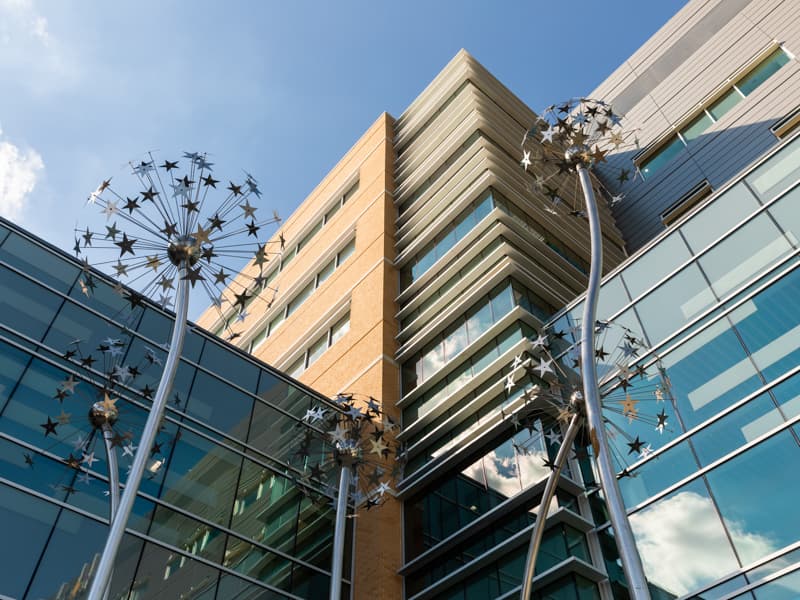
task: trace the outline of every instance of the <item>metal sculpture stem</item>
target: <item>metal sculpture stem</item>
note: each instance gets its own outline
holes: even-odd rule
[[[344,561],[344,549],[346,526],[347,501],[349,494],[349,488],[351,477],[351,468],[348,464],[343,463],[341,469],[336,511],[335,530],[334,535],[330,590],[330,600],[340,600],[341,594],[343,565]]]
[[[117,512],[120,500],[119,487],[119,476],[117,459],[117,455],[111,442],[114,435],[114,431],[108,423],[104,423],[101,428],[109,467],[109,486],[110,508],[110,515],[112,519]]]
[[[113,519],[118,510],[120,498],[119,487],[119,476],[117,454],[111,441],[114,435],[112,427],[107,422],[102,425],[101,430],[105,447],[108,466],[109,481],[110,519]],[[107,599],[110,593],[110,580],[108,586],[107,584],[103,598]]]
[[[555,493],[557,483],[576,436],[583,421],[583,414],[573,414],[554,463],[554,468],[547,480],[534,525],[529,546],[522,586],[521,600],[530,600],[533,586],[533,579],[535,572],[535,565],[542,539],[549,508]]]
[[[595,363],[595,323],[602,268],[602,240],[598,211],[589,173],[585,166],[578,161],[576,168],[584,195],[589,224],[591,248],[591,267],[582,320],[581,335],[581,369],[584,392],[586,417],[590,438],[595,453],[598,473],[623,570],[627,580],[631,597],[635,600],[649,600],[650,596],[643,568],[619,488],[604,426]]]
[[[101,600],[110,581],[113,567],[147,462],[153,444],[161,421],[177,370],[185,336],[188,311],[188,282],[185,278],[186,266],[182,264],[178,270],[178,285],[176,295],[176,315],[168,354],[160,382],[139,442],[139,446],[134,458],[116,514],[111,518],[108,535],[87,600]]]

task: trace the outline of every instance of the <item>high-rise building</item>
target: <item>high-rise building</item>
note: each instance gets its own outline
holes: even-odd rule
[[[555,423],[537,421],[532,430],[518,433],[498,415],[536,382],[532,379],[510,395],[503,390],[503,372],[512,358],[557,310],[585,288],[589,255],[588,234],[583,220],[547,211],[543,202],[531,195],[532,176],[519,169],[518,144],[536,115],[463,50],[397,120],[383,114],[281,228],[286,244],[282,259],[263,268],[266,280],[281,291],[267,310],[250,309],[244,324],[237,323],[237,306],[226,312],[210,311],[199,322],[222,335],[229,328],[236,342],[260,358],[326,394],[350,392],[375,396],[403,422],[398,438],[408,447],[408,463],[395,500],[357,518],[354,553],[362,558],[354,575],[354,594],[361,598],[414,596],[425,588],[445,589],[464,584],[464,574],[455,571],[481,552],[463,547],[468,540],[489,551],[487,536],[503,530],[491,560],[482,560],[481,568],[503,569],[502,561],[518,560],[543,487],[537,483],[547,471],[540,460],[548,455],[540,436]],[[559,587],[577,588],[604,575],[590,564],[603,562],[598,546],[590,558],[588,507],[579,507],[580,484],[565,478],[553,527],[547,534],[548,567],[574,555],[580,557],[544,577]],[[623,241],[604,206],[606,265],[610,270],[624,258]],[[577,202],[564,174],[560,179],[564,206]],[[512,446],[530,445],[528,460],[514,462]],[[508,586],[520,577],[511,566]]]
[[[4,548],[0,565],[0,598],[65,600],[84,599],[106,537],[109,508],[108,460],[100,434],[89,421],[89,408],[98,400],[115,404],[119,414],[112,440],[123,484],[160,375],[172,316],[129,290],[119,296],[112,281],[5,220],[0,220],[0,505],[0,525]],[[334,513],[327,492],[305,474],[304,465],[293,455],[298,437],[311,428],[302,420],[306,410],[326,402],[318,394],[195,327],[188,336],[165,417],[150,453],[145,475],[115,567],[108,598],[312,598],[325,596],[329,587]]]
[[[213,329],[233,325],[241,346],[326,394],[348,391],[373,394],[401,419],[400,440],[407,445],[408,462],[393,503],[359,517],[355,533],[354,597],[459,598],[514,597],[518,592],[527,542],[553,449],[547,438],[559,425],[547,416],[519,428],[509,421],[535,377],[509,391],[502,385],[513,358],[546,323],[551,331],[574,332],[586,278],[588,238],[584,220],[564,209],[579,201],[566,175],[547,190],[536,184],[537,171],[520,167],[519,144],[536,116],[463,50],[396,120],[384,114],[285,224],[286,253],[267,275],[281,290],[272,308],[237,326],[234,312],[206,315],[203,323]],[[609,211],[602,201],[606,277],[598,315],[635,331],[654,349],[639,360],[662,365],[671,387],[639,412],[664,409],[668,425],[660,434],[648,419],[620,425],[622,487],[655,597],[775,597],[776,590],[791,590],[800,540],[792,523],[790,475],[781,470],[797,453],[797,408],[790,378],[797,369],[791,274],[796,259],[796,143],[774,153],[798,124],[800,21],[795,1],[696,0],[689,3],[591,94],[626,116],[625,129],[636,132],[640,149],[615,152],[594,170],[608,195],[624,198]],[[592,598],[626,597],[614,546],[590,471],[571,459],[552,510],[536,575],[537,597]],[[644,456],[627,450],[636,435],[648,440]]]
[[[324,598],[329,581],[333,509],[308,498],[332,493],[293,467],[291,454],[309,404],[344,391],[375,398],[401,426],[395,435],[406,447],[403,478],[391,481],[392,455],[382,479],[393,487],[388,503],[356,513],[344,585],[353,598],[428,600],[518,597],[528,542],[562,427],[554,413],[520,419],[529,392],[542,381],[530,373],[505,386],[514,359],[542,332],[566,369],[579,322],[589,257],[588,234],[574,180],[565,172],[541,186],[538,169],[520,167],[520,141],[537,116],[463,50],[398,118],[382,114],[281,227],[284,252],[263,266],[245,268],[266,285],[252,294],[268,301],[208,310],[198,324],[239,346],[239,351],[196,329],[189,340],[173,403],[115,575],[114,597]],[[639,149],[614,152],[593,171],[601,203],[605,263],[598,317],[645,341],[648,349],[620,359],[598,355],[607,382],[602,390],[653,389],[621,411],[608,410],[623,494],[654,598],[794,599],[800,597],[800,538],[793,467],[800,455],[800,274],[800,99],[800,6],[793,0],[692,0],[589,96],[609,102],[639,139]],[[69,419],[55,439],[40,427],[59,400],[51,397],[71,376],[98,387],[99,375],[62,353],[75,337],[99,345],[117,327],[125,304],[98,275],[98,290],[87,299],[77,284],[81,265],[5,222],[0,230],[0,258],[5,279],[0,430],[0,524],[18,544],[0,568],[0,594],[18,598],[79,598],[96,561],[107,513],[102,470],[91,472],[92,493],[63,462]],[[580,443],[568,463],[549,513],[535,577],[534,598],[627,599],[614,541],[587,454]],[[166,340],[167,315],[145,302],[124,327],[131,357]],[[122,395],[132,430],[142,421],[147,373]],[[76,419],[79,398],[69,396],[62,405]],[[659,386],[634,373],[650,373],[659,368]]]

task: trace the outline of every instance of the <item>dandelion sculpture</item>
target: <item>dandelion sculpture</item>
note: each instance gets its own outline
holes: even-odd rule
[[[111,520],[108,535],[89,594],[89,600],[101,600],[108,586],[114,561],[146,467],[171,390],[185,338],[190,290],[200,285],[221,313],[223,302],[230,302],[244,319],[249,301],[254,297],[268,297],[276,291],[266,289],[263,266],[283,249],[283,239],[261,242],[259,232],[269,225],[280,222],[276,214],[260,221],[256,216],[257,200],[262,195],[255,179],[246,172],[240,185],[230,180],[228,187],[213,176],[213,166],[206,154],[192,152],[175,161],[166,160],[159,166],[151,153],[143,160],[130,164],[135,180],[133,187],[118,189],[107,179],[89,196],[88,204],[99,206],[106,219],[105,231],[76,230],[75,253],[105,253],[107,257],[95,262],[95,266],[113,270],[117,279],[124,278],[127,285],[137,287],[138,291],[119,285],[114,289],[135,307],[146,297],[159,293],[156,302],[166,309],[175,305],[175,320],[162,375],[116,512]],[[87,261],[80,287],[89,296],[92,291],[93,283]],[[241,275],[231,278],[246,260],[259,270],[256,276]]]
[[[309,429],[295,454],[303,460],[308,476],[322,483],[339,470],[339,482],[336,494],[336,519],[334,536],[330,594],[330,600],[339,600],[341,593],[346,518],[348,499],[352,499],[355,506],[370,510],[384,502],[393,482],[401,477],[406,455],[393,436],[397,423],[382,411],[380,404],[374,397],[342,392],[333,399],[339,410],[328,410],[321,405],[307,410],[304,419],[308,424],[321,429],[321,435],[315,436],[314,429]]]
[[[55,493],[63,493],[64,502],[77,494],[95,495],[97,487],[91,484],[100,479],[104,461],[108,464],[108,487],[100,490],[110,499],[109,515],[112,519],[118,510],[120,495],[120,467],[130,466],[138,447],[135,444],[138,419],[131,417],[138,409],[127,410],[138,402],[126,403],[122,409],[117,404],[122,397],[134,394],[150,399],[155,390],[146,385],[142,388],[140,378],[153,379],[150,371],[162,364],[157,351],[146,346],[138,361],[127,352],[130,340],[126,338],[127,329],[118,337],[107,336],[91,351],[85,350],[86,340],[74,339],[60,356],[62,364],[72,371],[56,384],[52,398],[58,403],[58,414],[52,416],[48,414],[45,422],[41,424],[43,435],[51,443],[44,450],[44,455],[54,452],[69,469],[61,472],[60,479],[49,484]],[[159,473],[174,442],[170,443],[163,433],[159,442],[154,444],[150,452],[147,476],[152,479]],[[35,468],[35,456],[26,451],[22,456],[28,468]],[[83,591],[88,582],[80,578],[78,583]],[[65,446],[69,447],[69,455],[60,454]]]
[[[594,324],[602,269],[602,242],[598,211],[589,170],[591,166],[604,161],[607,152],[639,144],[634,133],[622,131],[620,118],[606,102],[580,98],[548,107],[524,137],[522,167],[534,171],[537,186],[543,191],[552,205],[548,210],[559,214],[555,207],[563,202],[557,188],[550,185],[558,174],[576,172],[585,200],[584,208],[572,207],[570,215],[589,220],[591,257],[590,272],[583,314],[582,323]],[[600,480],[621,561],[632,597],[637,600],[650,598],[642,565],[618,485],[604,425],[595,360],[595,326],[583,326],[580,331],[579,360],[582,382],[582,392],[573,393],[568,410],[571,416],[562,446],[556,458],[553,472],[547,483],[539,517],[534,528],[523,580],[522,600],[530,599],[536,557],[548,505],[554,491],[556,481],[580,426],[584,420],[594,451]],[[617,179],[622,183],[630,178],[630,171],[622,168]],[[611,202],[619,202],[622,198],[617,196]]]

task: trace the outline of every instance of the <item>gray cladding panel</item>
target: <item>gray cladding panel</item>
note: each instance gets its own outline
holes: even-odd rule
[[[630,105],[625,115],[630,129],[636,128],[643,146],[668,137],[716,90],[720,89],[773,43],[781,42],[789,53],[800,57],[800,0],[722,0],[716,3],[694,0],[628,61],[628,65],[642,65],[639,84],[622,75],[619,69],[612,84],[605,82],[597,89],[612,90],[627,86],[618,98]],[[615,180],[621,168],[629,168],[637,150],[626,150],[608,157],[608,162],[595,170],[610,190],[625,193],[625,201],[614,208],[614,214],[626,240],[628,251],[634,251],[664,227],[659,215],[704,178],[708,180],[716,190],[778,142],[768,127],[800,105],[800,64],[796,59],[785,66],[707,130],[675,159],[645,181],[638,178],[621,185]],[[623,113],[618,101],[614,107]]]
[[[621,113],[626,113],[646,96],[666,78],[677,69],[718,31],[749,4],[750,0],[726,0],[718,4],[678,39],[657,59],[648,67],[641,72],[637,78],[615,97],[611,100],[611,104]]]

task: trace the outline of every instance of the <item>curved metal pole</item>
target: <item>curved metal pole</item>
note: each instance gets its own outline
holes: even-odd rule
[[[158,432],[159,427],[177,370],[185,336],[188,311],[188,282],[185,278],[185,265],[180,265],[178,272],[178,285],[176,295],[176,315],[168,354],[162,376],[152,405],[139,442],[139,447],[134,457],[117,512],[110,521],[109,532],[87,600],[102,600],[106,588],[110,580],[114,562],[141,482],[152,445]]]
[[[109,485],[110,511],[110,520],[117,514],[120,499],[119,486],[119,472],[118,467],[117,454],[111,442],[114,435],[112,427],[106,422],[101,427],[108,465]],[[109,584],[105,587],[104,599],[108,599],[110,592],[110,577]]]
[[[543,536],[546,521],[552,499],[555,493],[557,483],[578,431],[583,421],[583,415],[574,413],[570,422],[555,461],[555,467],[549,476],[545,487],[532,533],[526,562],[521,595],[521,600],[530,600],[533,587],[533,581],[536,561]]]
[[[110,513],[112,520],[118,510],[120,497],[119,490],[119,475],[117,458],[117,454],[111,442],[114,435],[113,429],[108,423],[104,423],[101,428],[109,467]]]
[[[595,362],[595,334],[594,327],[602,267],[602,247],[600,223],[596,202],[588,170],[578,161],[576,168],[584,195],[589,224],[591,248],[591,267],[582,320],[581,335],[581,370],[583,382],[586,416],[590,436],[595,452],[600,482],[605,498],[611,524],[615,534],[615,540],[631,596],[635,600],[651,600],[641,561],[619,488],[604,428]]]
[[[340,600],[341,594],[343,565],[344,559],[344,547],[346,528],[346,521],[347,501],[349,493],[349,488],[351,476],[351,468],[346,464],[342,464],[337,501],[332,564],[331,572],[330,595],[330,600]]]

